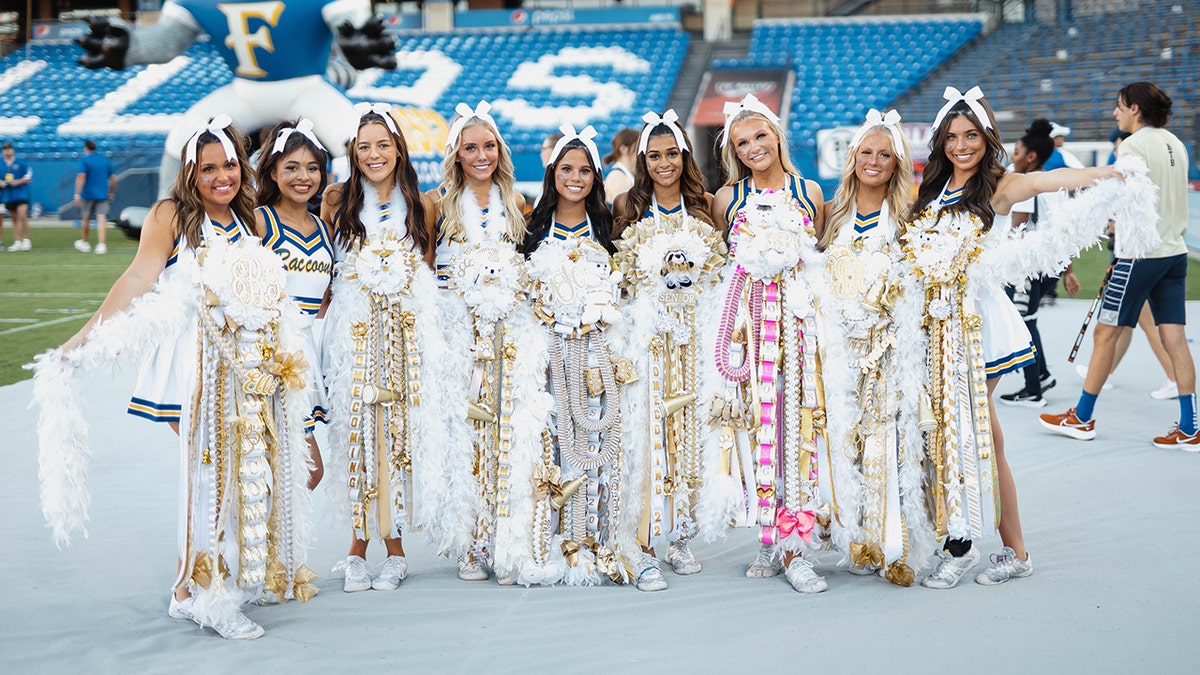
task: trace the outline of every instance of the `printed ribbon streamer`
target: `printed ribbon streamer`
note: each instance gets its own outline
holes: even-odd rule
[[[868,132],[881,126],[886,128],[891,135],[894,154],[898,157],[904,158],[904,148],[902,131],[899,125],[901,118],[900,114],[895,110],[889,110],[886,114],[882,114],[876,109],[872,108],[868,112],[864,123],[856,132],[850,144],[850,152],[855,151]]]
[[[295,127],[287,127],[280,130],[272,148],[272,154],[278,154],[283,152],[289,137],[294,133],[300,133],[307,138],[318,148],[323,151],[326,150],[320,142],[313,131],[314,126],[312,121],[305,118],[300,119]]]
[[[641,119],[646,123],[640,134],[638,148],[638,154],[645,154],[651,133],[657,126],[664,125],[669,128],[680,150],[690,152],[690,148],[686,141],[682,130],[678,124],[678,115],[674,109],[668,109],[661,117],[653,112],[647,112]]]
[[[481,100],[474,109],[465,103],[457,103],[456,112],[459,116],[453,123],[448,132],[445,144],[446,150],[452,150],[457,142],[466,123],[472,119],[479,119],[488,124],[498,141],[502,141],[497,125],[494,119],[489,113],[492,107],[486,100]]]
[[[551,153],[546,165],[550,166],[557,162],[567,143],[573,140],[578,140],[582,142],[589,152],[595,168],[598,170],[602,165],[598,148],[593,140],[597,133],[593,125],[588,125],[577,133],[572,124],[563,124],[559,129],[563,136],[556,143]]]
[[[954,87],[947,86],[942,97],[947,101],[939,111],[935,117],[932,128],[936,130],[940,125],[942,121],[952,108],[960,102],[965,102],[978,119],[985,129],[991,129],[992,125],[989,117],[979,101],[985,97],[979,86],[974,86],[964,94]]]
[[[360,118],[369,113],[374,113],[382,117],[385,124],[394,135],[399,136],[400,134],[394,120],[391,115],[391,108],[390,104],[382,102],[369,103],[367,102],[361,102],[354,105],[354,111]]]
[[[231,125],[232,121],[228,115],[219,114],[196,130],[187,141],[186,147],[185,164],[195,164],[197,157],[197,149],[199,137],[207,131],[216,137],[221,144],[227,160],[234,162],[237,158],[236,150],[232,140],[225,130]]]
[[[741,111],[750,111],[761,115],[776,125],[781,125],[781,120],[775,113],[752,94],[748,94],[739,102],[725,102],[723,109],[725,120],[722,136],[721,146],[725,147],[728,143],[731,123]]]
[[[806,543],[811,543],[811,535],[817,520],[814,513],[810,511],[793,512],[781,506],[777,508],[775,522],[780,534],[779,541],[785,540],[794,533],[799,535]]]

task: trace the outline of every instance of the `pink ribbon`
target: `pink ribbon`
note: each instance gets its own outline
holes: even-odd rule
[[[811,543],[811,534],[816,522],[815,515],[810,511],[802,511],[797,514],[792,512],[781,506],[776,511],[776,525],[779,530],[781,540],[785,539],[795,532],[807,543]]]

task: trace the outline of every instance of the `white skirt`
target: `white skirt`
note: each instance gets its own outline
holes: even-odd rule
[[[190,392],[186,391],[187,383],[197,368],[198,336],[198,327],[193,320],[174,342],[160,343],[140,367],[137,382],[127,409],[127,413],[157,422],[179,423],[183,404],[190,399]]]
[[[1036,352],[1029,332],[1017,309],[1000,286],[979,288],[976,302],[977,310],[983,319],[982,336],[987,378],[993,379],[1031,364],[1035,361]]]

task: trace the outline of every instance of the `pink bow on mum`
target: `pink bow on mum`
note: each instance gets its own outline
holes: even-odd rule
[[[781,506],[777,509],[775,521],[780,533],[780,542],[794,533],[798,534],[806,543],[811,543],[812,531],[816,523],[816,518],[812,511],[802,511],[797,514],[792,512]]]

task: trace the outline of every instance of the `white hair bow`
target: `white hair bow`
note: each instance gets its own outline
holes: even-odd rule
[[[215,136],[221,144],[227,160],[233,161],[237,159],[237,154],[232,139],[224,130],[232,124],[230,116],[223,114],[219,114],[196,130],[190,137],[186,144],[185,164],[195,163],[197,158],[197,147],[199,138],[203,133],[208,132]]]
[[[940,125],[946,115],[958,102],[965,102],[971,111],[978,119],[985,129],[992,129],[992,124],[988,115],[979,101],[985,97],[979,86],[974,86],[964,94],[954,87],[947,86],[942,97],[947,101],[939,111],[935,117],[932,128],[936,130]]]
[[[638,153],[643,155],[646,151],[652,130],[661,124],[669,128],[680,150],[690,152],[690,149],[684,137],[683,131],[678,124],[678,116],[674,109],[668,109],[661,117],[654,112],[647,112],[642,118],[646,124],[639,135]]]
[[[371,103],[365,102],[361,102],[354,105],[354,112],[358,115],[360,119],[368,113],[374,113],[383,118],[385,124],[394,135],[401,136],[390,113],[391,109],[391,104],[380,102]]]
[[[723,111],[725,120],[721,143],[722,148],[728,144],[731,122],[741,111],[750,111],[761,115],[776,125],[781,125],[781,119],[764,104],[752,94],[748,94],[739,102],[728,101],[724,104]]]
[[[448,132],[445,144],[446,150],[452,150],[457,142],[466,123],[471,119],[480,119],[490,126],[498,141],[502,142],[498,128],[494,119],[489,113],[491,106],[489,102],[482,99],[474,109],[464,103],[457,103],[456,110],[459,116],[451,126]]]
[[[274,143],[272,149],[272,154],[277,154],[283,152],[288,138],[294,133],[300,133],[315,145],[319,150],[325,151],[324,147],[313,132],[313,121],[302,117],[297,123],[295,127],[286,127],[280,130]]]
[[[551,153],[546,165],[550,166],[558,160],[568,142],[578,139],[584,144],[591,156],[595,169],[599,171],[602,165],[598,149],[593,139],[597,133],[593,126],[589,125],[577,133],[572,124],[563,124],[559,130],[564,136],[557,141]]]
[[[886,114],[882,114],[876,109],[872,108],[867,113],[865,122],[856,132],[850,144],[850,151],[854,152],[868,132],[881,126],[886,128],[891,135],[894,154],[898,157],[904,157],[903,133],[900,127],[901,115],[895,110],[889,110]]]

